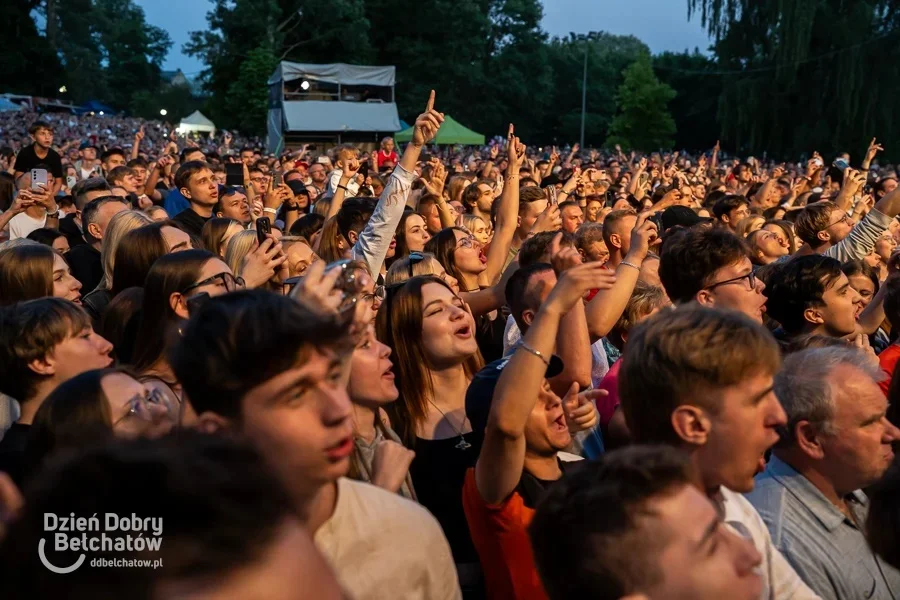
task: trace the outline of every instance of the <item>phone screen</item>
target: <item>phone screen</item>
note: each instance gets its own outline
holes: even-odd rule
[[[278,187],[282,185],[283,181],[283,176],[280,172],[276,172],[273,177],[273,187],[277,188]]]
[[[256,220],[257,235],[259,244],[262,244],[267,238],[267,234],[271,233],[271,223],[269,217],[261,217]]]
[[[231,186],[243,186],[244,183],[243,178],[243,165],[240,163],[228,163],[225,165],[226,173],[226,185]]]

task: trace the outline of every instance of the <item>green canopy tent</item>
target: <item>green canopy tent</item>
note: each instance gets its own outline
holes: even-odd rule
[[[450,115],[445,115],[445,119],[436,137],[431,143],[441,145],[454,145],[458,144],[467,145],[485,145],[485,136],[475,132],[467,128],[455,120]],[[413,127],[408,128],[393,135],[395,141],[399,143],[411,141],[413,133]]]

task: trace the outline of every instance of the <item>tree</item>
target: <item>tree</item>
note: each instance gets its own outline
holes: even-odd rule
[[[135,116],[148,119],[160,119],[160,109],[167,110],[167,118],[176,122],[189,115],[201,106],[201,101],[195,97],[190,87],[184,84],[178,85],[170,84],[164,86],[158,91],[144,90],[136,92],[133,96],[129,107],[130,113]]]
[[[0,21],[4,26],[4,34],[0,36],[0,56],[5,57],[0,62],[0,79],[3,83],[4,92],[52,96],[63,83],[63,75],[60,62],[46,38],[40,34],[30,13],[38,7],[39,2],[35,0],[3,0],[0,4]]]
[[[624,79],[616,97],[618,112],[610,127],[610,136],[607,141],[607,145],[621,144],[625,148],[647,151],[671,148],[676,130],[675,123],[666,106],[676,95],[672,88],[658,80],[653,72],[649,54],[643,54],[625,70]]]
[[[740,151],[786,157],[817,149],[823,152],[856,151],[859,158],[872,136],[889,139],[900,133],[900,122],[893,116],[900,65],[900,49],[895,42],[900,26],[900,6],[896,0],[839,0],[759,2],[752,0],[688,0],[689,14],[699,14],[715,42],[714,49],[723,86],[718,112],[724,142]]]
[[[722,77],[716,74],[718,67],[714,60],[701,54],[695,49],[692,53],[685,52],[678,54],[667,52],[653,57],[653,70],[661,82],[665,83],[675,90],[676,95],[668,107],[677,125],[677,133],[675,137],[675,148],[706,149],[714,146],[720,135],[720,123],[716,117],[719,98],[722,92]]]
[[[268,100],[268,91],[267,80],[277,65],[279,59],[264,45],[250,52],[248,58],[241,64],[238,77],[232,84],[226,97],[221,99],[222,107],[236,116],[235,127],[245,133],[261,135],[265,135]]]

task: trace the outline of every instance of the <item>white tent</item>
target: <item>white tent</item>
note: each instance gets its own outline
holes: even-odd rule
[[[181,134],[195,132],[204,132],[214,134],[216,129],[214,123],[198,110],[181,120],[176,130]]]

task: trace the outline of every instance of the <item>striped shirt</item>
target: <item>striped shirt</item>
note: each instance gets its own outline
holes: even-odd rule
[[[773,542],[807,584],[823,598],[829,600],[900,600],[900,572],[878,559],[869,548],[859,525],[864,524],[868,509],[868,499],[862,491],[857,490],[847,497],[847,505],[854,519],[849,518],[807,479],[779,458],[773,455],[764,472],[757,476],[755,489],[746,496],[759,512],[769,531]]]

